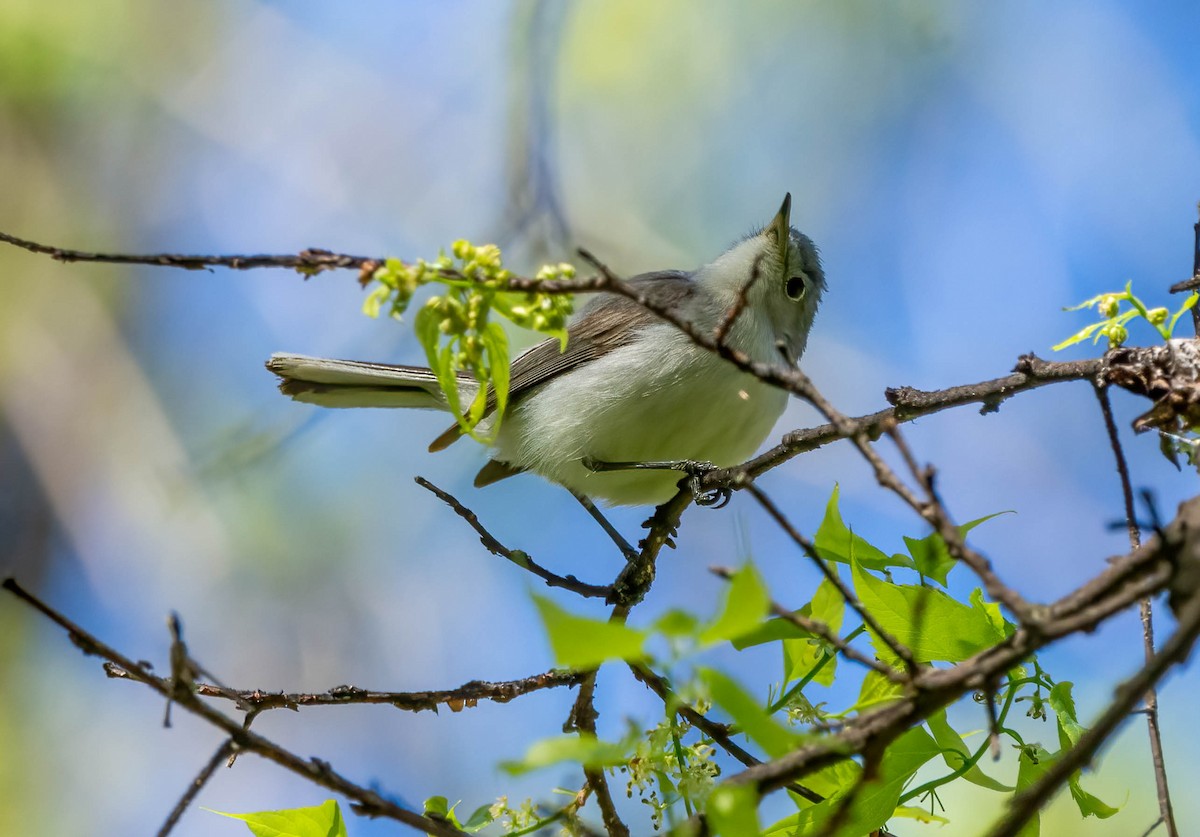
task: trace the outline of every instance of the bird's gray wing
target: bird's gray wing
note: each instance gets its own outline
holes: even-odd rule
[[[634,300],[612,294],[602,294],[593,299],[581,310],[580,315],[568,328],[567,349],[562,350],[559,340],[552,338],[536,345],[513,360],[510,372],[509,400],[514,402],[561,374],[604,356],[613,350],[628,343],[642,327],[660,321],[656,315]],[[696,292],[689,272],[671,270],[640,274],[628,282],[655,307],[676,308]],[[441,450],[456,440],[462,432],[456,423],[430,444],[430,451]],[[495,408],[495,395],[490,393],[485,415]]]

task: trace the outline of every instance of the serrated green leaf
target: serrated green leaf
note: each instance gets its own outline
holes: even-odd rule
[[[916,662],[961,662],[974,654],[1003,640],[1005,635],[993,622],[988,613],[960,603],[939,590],[917,585],[898,585],[878,578],[856,563],[851,569],[856,593],[863,606],[877,621],[882,629],[911,651]],[[892,652],[870,631],[876,652],[886,658]]]
[[[761,832],[757,813],[758,795],[755,786],[751,784],[743,785],[720,785],[710,794],[706,805],[707,823],[712,833],[720,837],[757,837]]]
[[[799,745],[805,739],[772,717],[757,700],[731,678],[721,672],[711,669],[702,668],[697,670],[697,676],[706,687],[714,703],[731,716],[740,729],[772,758],[779,757]]]
[[[561,735],[540,740],[531,745],[521,760],[501,763],[500,767],[511,775],[520,775],[541,768],[562,763],[575,763],[585,767],[607,767],[625,764],[629,759],[630,746],[629,742],[608,742],[597,739],[594,735],[582,733],[577,735]]]
[[[972,754],[959,734],[950,726],[944,708],[928,718],[926,722],[942,752],[943,759],[949,768],[956,771],[968,762]],[[981,787],[1000,792],[1011,792],[1013,788],[987,775],[976,762],[961,777]]]
[[[881,761],[877,777],[858,790],[850,811],[835,834],[841,837],[860,837],[882,827],[896,811],[903,787],[922,765],[938,754],[937,744],[923,728],[917,727],[904,734],[888,747]],[[794,835],[798,837],[814,837],[828,835],[827,822],[841,806],[844,794],[838,794],[805,809],[770,826],[765,833],[771,835]]]
[[[550,599],[535,595],[534,599],[551,645],[557,665],[580,670],[592,668],[608,660],[637,660],[645,657],[643,649],[647,637],[646,633],[617,622],[593,619],[573,614],[561,608]]]
[[[715,620],[700,633],[699,641],[703,646],[721,641],[736,639],[759,628],[769,609],[769,595],[760,575],[752,564],[747,563],[732,575],[722,610]]]
[[[819,555],[826,560],[849,564],[852,557],[868,568],[879,570],[892,566],[914,567],[912,561],[905,556],[889,556],[867,541],[854,533],[847,527],[841,517],[838,505],[840,488],[836,484],[827,504],[824,518],[814,537],[814,546]]]
[[[336,800],[328,800],[318,806],[303,808],[238,814],[205,809],[222,816],[243,821],[255,837],[347,837],[346,827]]]

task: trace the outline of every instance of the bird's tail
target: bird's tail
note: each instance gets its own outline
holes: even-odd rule
[[[281,378],[280,390],[295,400],[327,407],[343,408],[352,407],[423,408],[449,411],[449,406],[433,372],[427,368],[354,361],[317,358],[300,355],[276,353],[267,361],[266,367]],[[471,403],[479,385],[470,377],[458,376],[460,403]]]

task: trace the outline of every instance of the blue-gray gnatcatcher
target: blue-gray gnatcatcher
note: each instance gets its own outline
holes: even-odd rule
[[[722,468],[742,463],[762,444],[785,408],[787,393],[743,372],[634,301],[605,294],[589,302],[570,326],[566,351],[552,338],[519,355],[512,363],[509,405],[493,443],[493,458],[479,471],[474,484],[481,487],[525,471],[534,472],[580,495],[619,505],[657,505],[674,495],[680,471],[706,462]],[[669,307],[703,333],[714,333],[731,312],[740,310],[726,332],[725,341],[757,362],[794,367],[803,351],[826,281],[812,240],[789,226],[790,194],[771,223],[737,243],[712,262],[692,272],[669,270],[638,275],[629,282],[654,305]],[[432,371],[424,368],[275,354],[266,366],[282,378],[280,390],[297,400],[328,407],[404,407],[449,409]],[[469,403],[478,389],[473,377],[461,377],[459,403]],[[438,451],[460,437],[456,424],[429,446]]]

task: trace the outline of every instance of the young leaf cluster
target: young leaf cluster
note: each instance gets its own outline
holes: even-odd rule
[[[413,321],[416,335],[461,428],[475,439],[487,442],[476,430],[481,420],[491,411],[491,434],[497,431],[508,401],[510,356],[508,339],[502,324],[491,317],[494,313],[514,324],[560,340],[565,349],[567,337],[566,325],[573,306],[570,294],[507,291],[513,274],[503,266],[500,249],[495,244],[477,245],[461,239],[453,243],[450,256],[443,252],[431,263],[423,259],[410,263],[390,258],[372,273],[366,284],[373,285],[364,302],[363,313],[376,318],[384,311],[398,320],[407,309],[418,287],[432,283],[441,285],[445,292],[426,299]],[[565,263],[543,266],[535,278],[541,282],[574,278],[575,267]],[[458,380],[465,375],[479,384],[470,405],[461,402]]]
[[[1175,326],[1182,315],[1196,304],[1200,296],[1193,291],[1173,315],[1166,307],[1147,308],[1144,302],[1132,293],[1131,282],[1127,282],[1124,291],[1103,293],[1065,310],[1072,311],[1095,308],[1101,319],[1054,346],[1053,350],[1058,351],[1091,337],[1094,344],[1102,337],[1108,338],[1109,349],[1119,347],[1128,339],[1128,324],[1137,317],[1143,319],[1156,329],[1163,340],[1170,340]],[[1129,307],[1123,310],[1122,303],[1128,303]]]

